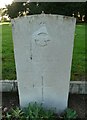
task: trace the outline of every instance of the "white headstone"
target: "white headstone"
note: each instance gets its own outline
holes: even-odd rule
[[[17,74],[18,86],[20,102],[20,105],[23,107],[27,106],[30,102],[35,102],[43,103],[43,105],[48,107],[48,108],[52,107],[55,108],[56,106],[57,111],[60,112],[67,108],[68,97],[69,89],[70,74],[72,57],[74,38],[75,26],[75,22],[76,22],[75,18],[67,17],[59,15],[54,15],[43,14],[39,15],[33,15],[20,18],[19,18],[12,20],[13,36],[14,44],[15,58]]]

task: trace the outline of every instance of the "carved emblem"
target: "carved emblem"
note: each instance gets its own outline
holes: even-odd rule
[[[45,25],[44,25],[39,28],[40,29],[35,32],[34,33],[32,36],[36,44],[43,47],[44,46],[46,46],[50,40],[50,37],[49,36]]]

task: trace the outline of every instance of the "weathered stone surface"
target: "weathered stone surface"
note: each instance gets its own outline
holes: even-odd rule
[[[18,90],[18,87],[17,80],[0,80],[0,86],[3,86],[1,87],[0,88],[0,92],[14,92]]]
[[[87,82],[85,81],[71,81],[70,84],[70,93],[81,94],[87,94],[87,88],[86,90],[87,86]]]
[[[73,94],[87,94],[87,82],[85,81],[70,81],[70,86],[69,84],[70,88],[69,86],[69,92]],[[0,92],[17,92],[18,88],[17,80],[0,80],[0,86],[2,85],[2,88],[1,86],[0,88]]]
[[[56,15],[48,15],[42,14],[40,15],[34,15],[20,18],[12,20],[13,32],[14,47],[16,64],[17,73],[18,85],[20,101],[20,105],[23,107],[27,105],[29,102],[33,101],[42,102],[44,106],[52,107],[56,107],[58,112],[60,112],[64,110],[67,106],[69,87],[70,73],[71,67],[72,55],[74,38],[75,24],[75,18],[68,17]]]

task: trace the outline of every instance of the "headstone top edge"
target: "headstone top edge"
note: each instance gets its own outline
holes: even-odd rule
[[[76,22],[76,18],[68,16],[62,15],[53,14],[49,14],[41,13],[42,14],[37,14],[25,16],[20,17],[12,19],[11,20],[12,23],[18,20],[20,20],[26,18],[38,17],[42,16],[40,17],[46,17],[44,16],[49,17],[56,17],[65,19],[70,20],[68,19],[75,20]]]

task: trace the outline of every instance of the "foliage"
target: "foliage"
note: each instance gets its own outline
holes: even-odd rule
[[[6,115],[7,120],[12,120],[16,119],[17,120],[17,119],[21,120],[25,117],[22,115],[24,115],[23,111],[18,107],[14,108],[15,109],[12,108],[10,112],[9,111]]]
[[[81,3],[81,2],[77,3],[76,2],[75,3],[71,3],[71,2],[52,2],[50,3],[50,2],[48,2],[46,3],[44,2],[44,3],[38,3],[39,5],[37,6],[37,3],[29,3],[29,8],[30,8],[30,14],[35,14],[38,13],[38,11],[41,13],[41,11],[44,11],[45,13],[50,14],[51,13],[51,14],[61,14],[61,15],[68,15],[68,16],[72,16],[72,13],[75,13],[75,15],[77,15],[78,11],[80,12],[81,14],[85,14],[85,3]],[[33,8],[32,6],[35,6],[35,4],[36,4],[36,7]],[[37,10],[39,10],[37,11]]]
[[[56,111],[52,109],[48,109],[42,106],[42,104],[39,104],[35,102],[36,103],[29,103],[28,107],[21,109],[19,107],[13,108],[6,113],[4,118],[1,119],[4,120],[4,119],[7,120],[68,120],[66,119],[70,120],[76,118],[77,118],[77,114],[76,111],[75,111],[71,109],[66,109],[64,113],[60,115],[59,115],[54,112]]]
[[[7,9],[5,8],[1,8],[0,11],[0,20],[1,24],[3,22],[10,22],[10,18],[8,18],[7,11]]]
[[[64,120],[68,120],[67,119],[69,120],[78,118],[77,117],[77,115],[76,111],[73,110],[69,108],[65,110],[64,119]]]
[[[14,18],[19,16],[23,16],[23,12],[24,12],[27,14],[25,15],[30,14],[39,14],[43,11],[47,14],[59,14],[63,15],[72,16],[72,13],[76,14],[75,15],[76,17],[79,11],[82,17],[82,15],[85,15],[85,4],[86,6],[85,2],[45,2],[47,3],[43,2],[25,2],[27,3],[21,2],[13,2],[12,4],[7,6],[8,12],[9,17]]]
[[[7,13],[11,19],[12,18],[18,17],[20,12],[23,13],[21,12],[25,11],[25,7],[23,6],[23,2],[14,2],[10,5],[5,6],[7,7]]]
[[[1,23],[6,22],[10,22],[10,19],[5,18],[7,17],[2,16],[0,23],[1,21]]]
[[[47,119],[53,120],[54,116],[54,111],[50,110],[48,110],[42,107],[42,104],[39,104],[35,102],[36,103],[30,103],[27,108],[26,107],[24,111],[25,111],[26,118],[30,119],[31,120],[37,120],[40,119],[38,120]]]
[[[5,8],[1,8],[0,11],[0,16],[2,16],[6,15],[7,11],[7,9]]]

